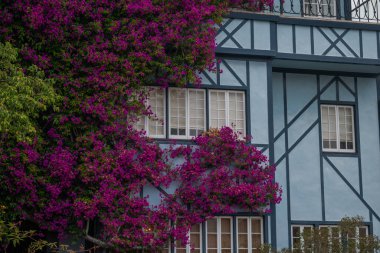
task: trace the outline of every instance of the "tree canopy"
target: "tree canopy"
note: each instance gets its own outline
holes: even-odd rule
[[[30,142],[39,130],[36,122],[41,112],[51,109],[57,110],[56,106],[61,98],[56,93],[53,86],[53,80],[46,78],[44,72],[40,70],[34,65],[30,66],[24,71],[19,62],[17,50],[8,42],[4,44],[0,43],[0,130],[2,141],[12,139],[18,141],[26,141]]]

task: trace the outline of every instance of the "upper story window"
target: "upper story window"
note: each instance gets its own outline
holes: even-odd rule
[[[151,110],[153,114],[152,116],[141,117],[136,124],[136,128],[140,130],[140,129],[144,129],[147,135],[154,138],[165,138],[165,109],[166,105],[165,98],[165,89],[157,88],[151,88],[149,95],[149,99],[147,101],[147,105]]]
[[[206,127],[206,119],[205,115],[206,105],[205,90],[197,89],[171,88],[169,90],[169,127],[170,131],[169,136],[171,138],[185,139],[189,139],[198,135],[205,131]]]
[[[153,114],[152,116],[142,117],[136,125],[136,129],[144,129],[148,136],[155,138],[190,139],[201,134],[209,128],[220,128],[224,126],[228,126],[245,136],[246,130],[246,122],[245,93],[242,91],[212,90],[207,94],[205,89],[181,88],[170,88],[166,89],[158,88],[151,88],[147,104],[150,108]],[[206,102],[208,95],[208,105]]]
[[[271,12],[294,17],[295,16],[313,17],[320,18],[348,20],[363,22],[371,22],[380,24],[380,0],[330,0],[275,0],[273,7],[269,11]]]
[[[327,105],[321,105],[322,129],[322,139],[323,151],[348,152],[355,152],[354,129],[354,113],[353,106]]]
[[[380,14],[380,4],[379,0],[351,0],[351,12],[352,20],[357,21],[372,22],[379,23],[380,19],[379,12]]]
[[[335,0],[304,0],[304,7],[303,5],[304,11],[304,15],[307,16],[311,16],[330,17],[335,17],[336,15],[336,10],[335,8],[336,4]]]
[[[220,128],[224,126],[228,126],[241,133],[245,136],[245,96],[244,92],[240,91],[230,91],[214,90],[209,92],[210,100],[210,104],[209,108],[210,112],[210,128]]]

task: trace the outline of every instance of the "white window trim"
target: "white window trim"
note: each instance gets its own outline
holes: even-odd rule
[[[233,217],[225,217],[221,216],[223,217],[216,217],[212,218],[217,220],[217,253],[221,253],[222,252],[221,233],[221,219],[225,218],[230,220],[230,226],[231,230],[230,232],[231,236],[230,237],[231,253],[233,252],[234,245],[233,244]],[[207,238],[208,234],[207,227],[207,220],[206,222],[206,232],[206,238],[205,242],[206,246],[206,252],[208,252],[208,242]]]
[[[299,227],[300,229],[300,243],[301,249],[303,252],[303,242],[304,242],[302,237],[301,236],[305,228],[309,228],[313,229],[315,227],[312,225],[292,225],[291,228],[291,249],[293,250],[295,249],[294,246],[294,242],[293,227]],[[297,249],[299,248],[295,248]]]
[[[264,234],[263,228],[264,230],[263,223],[263,218],[261,217],[255,217],[243,216],[239,216],[237,217],[236,218],[236,238],[237,248],[237,252],[239,252],[239,235],[238,220],[241,219],[248,219],[248,228],[247,226],[248,232],[248,253],[252,253],[253,247],[252,234],[253,236],[252,229],[252,220],[260,220],[261,228],[261,245],[265,244],[264,243],[263,233]]]
[[[337,138],[336,136],[336,144],[337,148],[336,149],[326,148],[323,147],[323,130],[321,133],[322,151],[325,152],[329,152],[350,153],[355,153],[356,151],[356,145],[355,141],[356,135],[355,130],[355,121],[354,119],[356,115],[355,114],[354,106],[346,105],[340,105],[326,104],[322,104],[320,105],[321,115],[321,120],[320,124],[322,125],[322,110],[323,107],[331,107],[331,106],[335,107],[335,115],[336,119],[335,124]],[[353,149],[342,149],[340,148],[340,144],[339,115],[339,108],[348,108],[352,109],[352,133],[353,141],[352,139],[353,145]],[[322,128],[322,126],[321,125],[321,130]]]
[[[229,93],[239,93],[243,94],[243,103],[244,113],[243,132],[240,134],[244,135],[240,137],[246,136],[247,128],[246,130],[247,119],[246,100],[246,95],[244,91],[238,90],[228,90],[217,89],[213,90],[209,90],[208,93],[209,98],[208,101],[208,105],[207,109],[210,115],[211,108],[211,93],[214,92],[224,92],[225,98],[225,105],[226,115],[224,127],[225,126],[229,127],[235,130],[231,125],[229,125],[230,118]],[[211,116],[210,116],[209,117],[209,128],[213,128],[211,126]]]
[[[193,88],[169,88],[168,99],[169,116],[168,123],[169,134],[168,137],[170,139],[182,139],[187,140],[185,139],[190,139],[197,136],[191,136],[190,133],[190,123],[189,125],[190,119],[190,114],[189,109],[190,111],[189,104],[189,91]],[[182,135],[172,135],[170,130],[171,128],[170,121],[171,117],[170,112],[170,95],[172,90],[182,90],[184,89],[185,91],[185,114],[186,119],[185,120],[185,130],[186,134],[181,136]],[[207,130],[206,113],[208,109],[206,105],[206,90],[204,89],[192,89],[194,90],[198,90],[203,91],[204,95],[204,131],[206,131]]]

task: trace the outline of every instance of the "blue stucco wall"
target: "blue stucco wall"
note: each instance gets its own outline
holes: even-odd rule
[[[379,114],[377,104],[377,87],[375,78],[362,78],[342,76],[332,76],[312,74],[273,73],[273,107],[275,142],[274,146],[275,161],[277,165],[276,179],[284,188],[283,202],[276,207],[277,233],[277,248],[289,247],[289,233],[290,225],[300,223],[319,224],[337,222],[345,216],[362,216],[366,222],[370,223],[375,234],[380,235],[378,218],[380,201],[380,171]],[[331,103],[349,104],[357,108],[356,134],[358,139],[356,154],[334,154],[321,151],[320,142],[321,138],[319,112],[319,105],[325,101]]]
[[[253,144],[257,144],[277,167],[276,180],[283,188],[282,202],[277,206],[272,214],[265,217],[267,242],[273,242],[278,249],[290,246],[290,225],[295,224],[308,224],[312,225],[338,223],[342,217],[361,215],[376,235],[380,235],[380,149],[378,97],[376,78],[373,74],[380,73],[380,42],[379,31],[374,28],[367,30],[360,26],[348,28],[337,25],[326,26],[321,23],[311,24],[279,19],[279,21],[234,17],[225,20],[216,38],[217,50],[217,72],[205,72],[199,74],[202,79],[202,89],[231,89],[244,91],[247,98],[247,133],[253,136]],[[357,151],[353,154],[341,154],[322,152],[321,143],[320,103],[334,103],[354,105]],[[144,189],[144,196],[149,195],[152,205],[159,204],[160,192],[148,185]],[[175,185],[163,190],[169,193],[174,191]],[[325,63],[334,64],[335,74]],[[366,73],[366,66],[371,66],[371,70]],[[271,68],[275,62],[276,69]]]

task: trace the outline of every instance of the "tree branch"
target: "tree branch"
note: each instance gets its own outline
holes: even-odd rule
[[[85,237],[84,238],[89,241],[101,247],[106,249],[111,248],[116,248],[113,245],[100,240],[89,235],[85,235]]]

